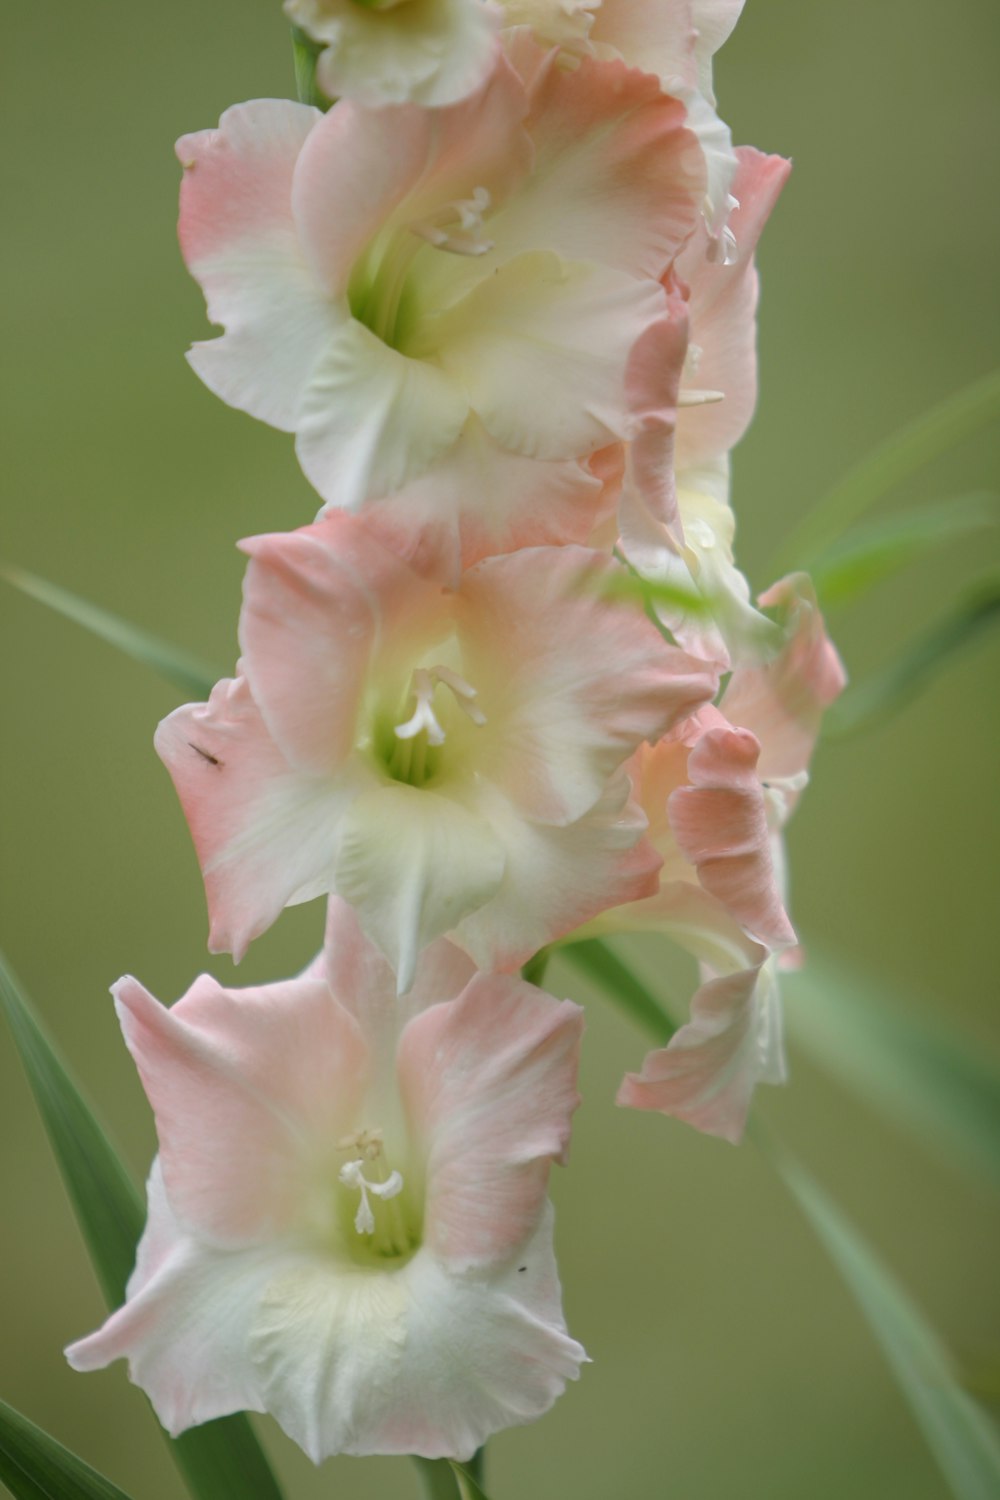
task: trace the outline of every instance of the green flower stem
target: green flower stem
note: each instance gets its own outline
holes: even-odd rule
[[[322,48],[309,37],[299,28],[293,26],[291,32],[297,98],[300,102],[326,111],[331,103],[316,83],[316,62]]]
[[[458,1484],[453,1470],[446,1459],[433,1460],[414,1456],[412,1460],[420,1477],[425,1500],[461,1500]]]

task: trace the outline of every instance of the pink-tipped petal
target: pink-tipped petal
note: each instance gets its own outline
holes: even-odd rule
[[[615,562],[591,551],[569,546],[557,549],[528,549],[506,557],[486,560],[466,575],[459,599],[459,619],[466,675],[481,685],[486,718],[477,755],[478,769],[531,817],[553,824],[571,823],[596,804],[609,778],[641,739],[656,740],[678,721],[713,696],[718,678],[713,668],[670,647],[636,607],[602,598],[621,570]]]
[[[824,714],[842,690],[847,679],[839,657],[827,634],[811,581],[802,573],[781,580],[759,599],[763,606],[780,610],[785,619],[786,647],[772,660],[761,666],[740,668],[730,680],[720,706],[728,720],[752,730],[761,744],[760,774],[763,780],[802,777],[808,767]]]
[[[743,435],[753,414],[757,393],[756,318],[758,281],[753,255],[759,236],[790,172],[792,164],[781,157],[765,155],[750,148],[737,149],[738,168],[731,192],[740,201],[728,224],[737,244],[735,258],[727,264],[707,260],[704,236],[695,236],[678,263],[678,274],[690,283],[691,338],[698,351],[695,373],[684,381],[687,386],[723,393],[723,400],[683,408],[677,426],[676,461],[678,472],[700,467],[732,449]]]
[[[649,1053],[639,1074],[626,1074],[616,1101],[623,1106],[675,1116],[702,1131],[737,1144],[742,1137],[754,1088],[758,1082],[779,1083],[785,1078],[780,1007],[770,967],[749,969],[705,982],[692,1001],[691,1020],[678,1031],[666,1047]]]
[[[695,228],[704,186],[704,169],[696,138],[685,128],[686,112],[681,104],[663,93],[656,77],[620,62],[585,59],[571,71],[559,65],[553,52],[531,83],[531,111],[526,124],[537,149],[532,175],[490,223],[490,237],[504,258],[530,250],[548,249],[570,260],[600,262],[638,277],[660,278]]]
[[[613,779],[595,806],[576,822],[561,826],[546,825],[523,818],[516,809],[497,798],[490,805],[491,825],[504,850],[504,878],[494,898],[461,922],[454,935],[483,969],[512,970],[521,966],[540,948],[575,931],[608,908],[650,897],[657,889],[661,857],[643,836],[647,819],[630,799],[628,778],[621,774]]]
[[[321,774],[333,772],[347,758],[359,737],[358,710],[376,662],[376,650],[394,630],[404,629],[412,641],[431,634],[441,613],[440,591],[422,578],[367,525],[341,512],[333,512],[319,523],[293,532],[256,537],[240,544],[251,559],[246,574],[240,632],[244,672],[272,738],[297,769]]]
[[[572,1114],[579,1101],[576,1084],[583,1011],[569,1001],[559,1003],[521,980],[492,975],[477,975],[456,1002],[427,1009],[408,1025],[401,1040],[398,1060],[400,1088],[412,1127],[427,1151],[427,1199],[425,1229],[428,1243],[445,1264],[457,1271],[504,1262],[532,1232],[541,1214],[551,1160],[565,1160]]]
[[[229,403],[288,432],[294,430],[310,372],[343,314],[338,314],[316,282],[302,254],[292,214],[292,178],[298,155],[321,114],[316,110],[284,100],[259,100],[227,109],[217,129],[184,136],[177,143],[177,153],[185,169],[181,192],[179,235],[184,259],[206,294],[209,320],[226,328],[223,338],[195,345],[188,358],[208,386]]]
[[[785,910],[773,868],[764,794],[756,769],[761,747],[751,731],[727,726],[709,729],[690,750],[686,770],[690,784],[672,791],[668,804],[671,829],[682,853],[696,867],[700,884],[727,907],[753,938],[772,949],[790,947],[795,941],[795,934]]]
[[[335,832],[340,809],[366,781],[362,771],[339,780],[293,771],[268,732],[243,677],[218,683],[207,704],[183,706],[160,723],[154,745],[170,774],[186,816],[204,877],[210,920],[209,948],[214,952],[231,952],[238,962],[251,940],[269,927],[285,906],[308,900],[329,889],[336,850]]]
[[[303,1196],[303,1178],[310,1166],[309,1143],[338,1137],[357,1108],[367,1053],[355,1022],[332,1000],[324,979],[301,979],[231,992],[204,975],[173,1008],[165,1008],[131,977],[121,980],[114,991],[123,1032],[156,1116],[163,1175],[171,1206],[187,1225],[214,1244],[235,1249],[277,1236],[292,1226]]]

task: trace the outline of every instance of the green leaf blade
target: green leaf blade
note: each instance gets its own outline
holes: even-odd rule
[[[604,940],[594,938],[560,945],[554,951],[596,984],[624,1011],[660,1044],[665,1045],[678,1029],[659,1002]]]
[[[461,1500],[488,1500],[486,1493],[468,1467],[453,1461],[449,1461],[454,1474]]]
[[[988,1416],[958,1383],[946,1350],[923,1315],[847,1217],[797,1161],[763,1137],[758,1129],[755,1133],[859,1305],[956,1500],[995,1500],[1000,1491],[1000,1437]]]
[[[123,1491],[29,1420],[4,1402],[0,1400],[0,1479],[17,1500],[130,1500]]]
[[[999,578],[985,580],[963,596],[951,614],[909,645],[900,657],[862,682],[851,686],[827,713],[823,732],[826,739],[841,739],[881,725],[915,699],[953,657],[973,644],[989,629],[1000,623],[1000,582]]]
[[[1000,371],[995,371],[959,391],[913,421],[900,428],[857,465],[802,519],[783,547],[774,570],[779,574],[794,568],[809,568],[815,558],[892,488],[1000,416]]]
[[[25,570],[0,563],[0,578],[22,593],[89,631],[142,665],[152,667],[160,676],[199,700],[207,698],[219,675],[199,660],[155,635],[84,599],[63,588]]]
[[[101,1287],[111,1308],[123,1302],[145,1216],[143,1200],[34,1013],[34,1009],[2,954],[0,954],[0,1009],[4,1010]],[[195,1500],[218,1500],[221,1495],[238,1494],[241,1500],[282,1500],[281,1492],[246,1416],[239,1414],[212,1421],[167,1442]]]
[[[958,1165],[977,1178],[985,1176],[1000,1190],[1000,1075],[987,1059],[956,1039],[952,1030],[912,1017],[902,1003],[885,997],[873,984],[820,954],[812,953],[804,971],[784,977],[786,1022],[790,1040],[804,1049],[815,1064],[856,1092],[952,1165]]]
[[[840,542],[830,548],[813,564],[812,575],[822,607],[827,610],[853,601],[929,551],[996,525],[1000,514],[1000,497],[986,491],[957,497],[942,504],[919,508],[851,532]]]

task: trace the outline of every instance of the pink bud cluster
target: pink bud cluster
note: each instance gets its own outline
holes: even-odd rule
[[[497,1429],[544,1413],[585,1359],[562,1320],[546,1179],[568,1148],[581,1015],[517,976],[541,949],[607,934],[653,930],[695,956],[703,972],[687,1021],[622,1084],[618,1100],[738,1141],[756,1082],[784,1077],[777,971],[799,955],[786,904],[782,830],[803,788],[823,712],[844,682],[806,577],[785,578],[755,604],[734,560],[728,458],[755,405],[756,244],[789,164],[731,144],[712,94],[711,57],[737,19],[741,0],[507,0],[286,0],[290,18],[312,36],[329,108],[264,99],[229,108],[216,128],[182,138],[181,248],[223,335],[191,349],[192,367],[223,400],[288,433],[322,505],[311,525],[250,539],[235,675],[161,723],[156,740],[189,822],[208,896],[211,950],[241,956],[287,905],[323,897],[330,911],[324,950],[297,979],[237,991],[203,977],[169,1010],[129,978],[114,990],[122,1028],[155,1112],[161,1150],[149,1184],[149,1219],[125,1306],[68,1355],[83,1370],[123,1357],[172,1433],[234,1410],[269,1411],[316,1461],[336,1452],[468,1457]]]

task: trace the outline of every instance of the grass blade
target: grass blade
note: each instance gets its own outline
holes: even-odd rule
[[[893,434],[844,477],[795,527],[781,551],[774,573],[778,575],[797,567],[806,567],[862,515],[896,485],[1000,415],[1000,371],[995,371],[961,390]]]
[[[45,1432],[4,1402],[0,1400],[0,1479],[16,1500],[130,1500],[124,1492]]]
[[[0,577],[13,587],[87,630],[141,664],[152,668],[167,680],[198,700],[207,698],[219,674],[189,654],[139,627],[63,588],[25,570],[2,563]]]
[[[1000,582],[1000,578],[988,580],[967,592],[951,615],[910,645],[902,656],[868,679],[848,689],[828,713],[824,726],[824,738],[839,739],[879,725],[914,699],[958,651],[973,643],[986,629],[1000,622]]]
[[[785,1011],[789,1036],[824,1070],[856,1091],[938,1153],[976,1175],[986,1175],[1000,1190],[1000,1076],[987,1060],[956,1041],[951,1031],[910,1015],[905,1005],[888,1000],[872,985],[820,955],[811,953],[807,969],[782,980],[788,1001]]]
[[[678,1028],[657,1000],[609,946],[602,939],[587,939],[557,947],[560,956],[593,981],[623,1010],[661,1045],[669,1041]]]
[[[944,503],[907,512],[848,534],[841,543],[829,550],[813,565],[812,575],[823,609],[836,607],[857,598],[926,552],[946,543],[996,524],[999,516],[1000,496],[982,492],[954,498]]]
[[[0,1007],[5,1013],[108,1306],[115,1307],[124,1300],[126,1283],[134,1264],[135,1249],[145,1218],[143,1200],[47,1036],[11,969],[0,953]],[[196,1500],[218,1500],[221,1495],[239,1494],[241,1500],[281,1500],[281,1493],[249,1423],[245,1416],[237,1415],[209,1423],[168,1442],[171,1452]]]
[[[853,1224],[798,1162],[756,1129],[755,1136],[773,1162],[862,1311],[956,1500],[995,1500],[1000,1491],[1000,1438],[989,1417],[958,1383],[948,1355],[935,1331]]]

